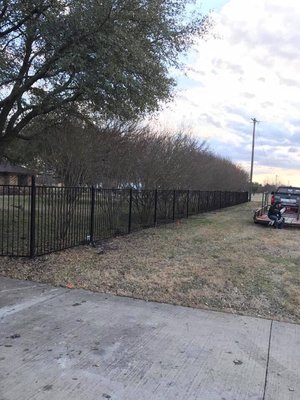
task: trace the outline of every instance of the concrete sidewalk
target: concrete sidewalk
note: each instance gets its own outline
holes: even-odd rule
[[[196,400],[300,400],[300,326],[260,319],[142,301],[79,290],[71,290],[34,283],[0,278],[0,400],[78,399],[87,400],[111,399],[116,400]]]

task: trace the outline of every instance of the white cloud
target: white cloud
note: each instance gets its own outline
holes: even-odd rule
[[[289,0],[285,2],[277,0],[230,0],[219,13],[213,14],[216,22],[215,31],[219,38],[205,41],[199,40],[192,58],[193,62],[185,67],[184,74],[189,80],[185,79],[181,86],[179,76],[179,90],[175,101],[165,109],[161,115],[163,123],[174,127],[183,123],[191,127],[193,133],[203,138],[207,138],[221,155],[230,157],[236,162],[241,163],[249,169],[252,133],[251,117],[255,117],[263,122],[257,127],[258,133],[256,160],[254,172],[254,180],[271,175],[272,167],[282,181],[295,180],[297,168],[300,168],[297,149],[300,143],[300,31],[299,27],[300,15],[299,1]],[[300,173],[298,182],[300,186]]]

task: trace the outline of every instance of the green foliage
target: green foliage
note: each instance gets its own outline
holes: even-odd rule
[[[0,7],[0,143],[8,142],[17,137],[22,137],[22,130],[28,123],[39,115],[46,114],[69,103],[79,102],[108,118],[115,116],[125,119],[135,118],[139,115],[156,110],[160,101],[170,98],[174,83],[168,74],[168,67],[177,65],[179,53],[185,51],[192,42],[196,35],[204,35],[209,28],[210,22],[208,17],[199,15],[191,19],[187,17],[185,10],[190,0],[18,0],[1,0]]]
[[[263,191],[262,188],[263,188],[262,184],[261,184],[257,182],[252,182],[252,192],[253,194],[258,193]]]

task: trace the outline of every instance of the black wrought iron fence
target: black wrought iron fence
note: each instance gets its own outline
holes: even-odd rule
[[[0,186],[0,256],[18,256],[33,257],[100,240],[109,238],[145,228],[167,223],[204,212],[235,205],[248,201],[248,192],[240,192],[159,190],[107,189],[99,189],[92,187],[54,187],[36,186],[33,179],[33,186]]]

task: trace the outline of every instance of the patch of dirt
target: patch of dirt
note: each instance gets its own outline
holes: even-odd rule
[[[33,260],[24,259],[0,258],[0,275],[15,278],[48,283],[73,288],[83,288],[95,291],[199,308],[206,308],[300,323],[300,251],[299,247],[300,231],[291,229],[278,230],[253,224],[253,209],[258,205],[253,202],[212,213],[208,213],[182,221],[180,224],[168,225],[143,231],[100,243],[95,247],[80,247]]]

